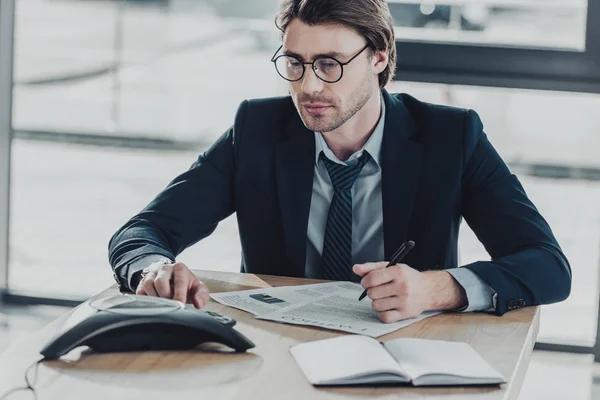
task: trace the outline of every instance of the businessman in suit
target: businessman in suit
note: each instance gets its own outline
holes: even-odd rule
[[[385,0],[284,0],[276,19],[284,43],[271,59],[278,74],[289,83],[290,96],[246,101],[240,105],[233,125],[185,172],[173,180],[145,209],[128,221],[109,241],[109,259],[121,288],[145,295],[173,298],[202,307],[209,300],[207,288],[176,256],[189,246],[211,234],[221,220],[236,212],[242,248],[241,272],[356,281],[365,288],[381,321],[388,322],[414,317],[428,310],[485,311],[501,315],[512,309],[565,300],[571,291],[571,269],[551,230],[487,138],[475,111],[428,104],[405,94],[389,94],[384,88],[395,72],[396,54],[392,19]],[[457,253],[458,227],[464,217],[492,258],[459,267]],[[400,265],[383,268],[400,244],[409,239],[417,244]]]

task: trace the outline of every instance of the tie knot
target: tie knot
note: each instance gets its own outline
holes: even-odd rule
[[[320,157],[326,165],[334,189],[339,190],[344,190],[351,189],[357,179],[360,172],[369,160],[370,156],[368,152],[364,151],[357,164],[353,166],[343,165],[330,160],[321,151]]]

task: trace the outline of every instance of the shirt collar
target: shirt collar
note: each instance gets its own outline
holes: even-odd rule
[[[320,132],[314,132],[315,136],[315,164],[318,166],[319,157],[321,152],[329,159],[337,163],[346,165],[348,163],[353,164],[359,158],[360,158],[365,150],[369,153],[378,166],[381,166],[381,148],[384,130],[386,109],[384,100],[382,95],[381,100],[381,116],[373,132],[363,147],[358,151],[351,155],[347,161],[343,162],[338,159],[328,146],[323,136]]]

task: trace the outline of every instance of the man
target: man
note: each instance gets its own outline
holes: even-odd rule
[[[392,20],[385,0],[284,0],[276,19],[284,42],[272,59],[278,73],[289,82],[289,97],[244,101],[239,108],[233,126],[184,173],[178,177],[141,212],[124,225],[110,240],[110,261],[122,289],[146,295],[174,298],[200,308],[209,300],[207,288],[176,257],[182,250],[212,233],[219,222],[236,211],[242,247],[241,272],[360,281],[381,321],[388,322],[414,317],[427,310],[488,311],[501,315],[511,309],[560,301],[569,296],[572,270],[546,222],[529,200],[516,177],[511,174],[484,134],[481,121],[474,111],[427,104],[406,95],[392,95],[383,89],[395,71],[396,54]],[[457,237],[463,216],[490,254],[492,261],[483,261],[457,268]],[[383,268],[399,246],[409,239],[417,243],[400,265]]]

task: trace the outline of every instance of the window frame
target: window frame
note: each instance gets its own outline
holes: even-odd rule
[[[15,0],[1,0],[0,5],[0,294],[8,290],[9,232],[10,196],[10,180],[12,125],[12,99],[13,77],[13,60]]]
[[[528,47],[490,46],[478,44],[448,44],[397,39],[396,44],[398,57],[395,80],[435,83],[529,89],[566,91],[592,93],[600,93],[600,0],[588,0],[586,23],[585,51],[569,50],[558,50]]]

